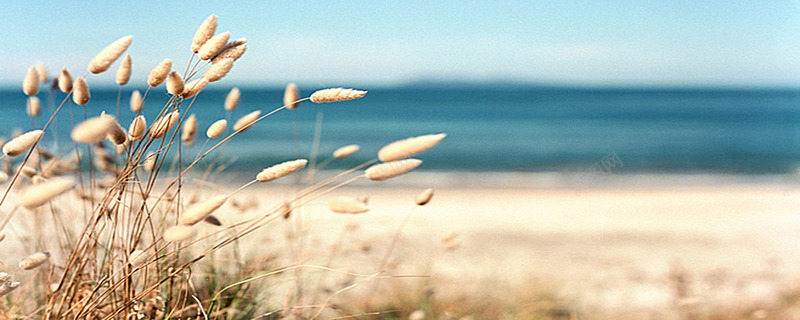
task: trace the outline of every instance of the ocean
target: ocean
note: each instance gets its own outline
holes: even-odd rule
[[[449,135],[438,147],[417,156],[424,161],[419,170],[458,172],[562,172],[596,171],[626,173],[693,173],[758,175],[792,173],[800,164],[800,91],[784,89],[764,90],[680,89],[602,89],[534,87],[475,87],[452,88],[374,88],[361,100],[323,104],[302,103],[298,109],[278,112],[232,140],[223,151],[236,170],[256,170],[281,161],[310,156],[316,129],[320,132],[318,161],[325,161],[336,148],[349,144],[359,144],[362,149],[351,158],[332,162],[327,168],[347,168],[374,157],[380,147],[395,140],[418,135],[444,132]],[[198,116],[201,134],[215,120],[228,117],[232,121],[253,110],[271,111],[282,104],[282,90],[242,88],[241,104],[230,114],[226,114],[222,105],[229,88],[203,91],[190,109]],[[20,89],[0,90],[0,109],[3,113],[0,134],[7,137],[17,128],[28,131],[32,124],[25,112],[25,97]],[[84,108],[69,104],[61,111],[43,144],[51,148],[69,147],[70,108],[78,122],[83,116]],[[115,115],[117,107],[117,89],[95,90],[84,112],[92,117],[104,110]],[[143,113],[150,124],[168,97],[162,85],[148,95]],[[121,96],[120,121],[126,128],[134,116],[128,105],[131,88],[126,87]],[[39,92],[47,117],[64,96],[61,92]],[[185,154],[194,155],[203,143],[204,135],[194,146],[183,150]],[[48,118],[39,117],[33,125],[39,129]],[[301,94],[310,95],[312,88],[301,88]]]

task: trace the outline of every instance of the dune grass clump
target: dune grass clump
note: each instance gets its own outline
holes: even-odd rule
[[[254,109],[228,127],[230,114],[239,104],[242,93],[235,87],[229,92],[218,119],[198,119],[191,109],[197,99],[203,99],[203,89],[220,84],[247,50],[246,38],[231,40],[231,32],[216,33],[218,18],[213,14],[203,21],[190,42],[191,57],[185,65],[173,70],[173,59],[165,58],[149,71],[146,88],[131,89],[133,36],[124,36],[112,42],[89,61],[86,73],[74,78],[65,67],[54,79],[49,79],[43,65],[31,67],[23,77],[22,92],[29,96],[27,110],[29,117],[48,116],[46,123],[8,141],[3,147],[5,165],[2,172],[8,181],[0,202],[0,235],[22,244],[0,259],[3,266],[17,266],[0,273],[0,318],[93,319],[251,318],[259,311],[267,318],[318,318],[323,312],[333,310],[328,297],[317,302],[317,295],[306,294],[301,270],[336,271],[326,266],[302,264],[302,237],[286,238],[296,257],[296,264],[278,265],[271,259],[249,264],[255,257],[243,257],[240,249],[258,233],[288,218],[304,207],[322,201],[331,192],[360,179],[383,180],[405,174],[421,164],[421,160],[405,158],[428,149],[444,138],[443,134],[388,145],[391,157],[380,156],[322,180],[311,174],[329,162],[347,158],[361,149],[355,144],[340,148],[323,165],[303,158],[269,165],[233,191],[210,187],[225,161],[224,144],[282,109],[297,109],[300,102],[307,100],[317,103],[338,102],[366,97],[367,91],[343,88],[320,89],[303,98],[293,82],[286,87],[283,104],[268,112]],[[239,192],[258,182],[265,184],[308,168],[309,174],[294,183],[295,192],[278,206],[264,208],[238,200]],[[107,110],[91,109],[90,83],[119,61],[114,81],[119,87],[118,105]],[[252,282],[292,271],[298,279],[281,306],[258,303],[268,291],[253,289]],[[370,211],[365,199],[339,197],[328,200],[330,210],[337,213],[358,214]],[[48,132],[54,119],[68,116],[72,124],[69,142],[53,143]],[[61,102],[42,109],[38,97],[41,83],[55,81],[49,94],[61,98]],[[119,102],[123,92],[130,92],[129,109],[135,114],[130,124],[120,125]],[[196,143],[198,130],[205,130],[206,140],[195,155],[184,149]],[[160,105],[156,117],[147,120],[142,110]],[[428,202],[431,191],[417,199],[418,206]],[[253,211],[247,216],[229,215],[234,210]],[[243,262],[231,267],[221,266],[232,261]],[[376,278],[361,274],[364,281]],[[7,238],[0,246],[12,245]],[[0,247],[7,254],[10,247]]]

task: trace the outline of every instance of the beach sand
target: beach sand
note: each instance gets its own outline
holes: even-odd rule
[[[321,293],[307,303],[318,302],[327,294],[378,273],[394,236],[408,218],[381,275],[403,277],[381,280],[381,289],[434,287],[437,297],[486,297],[502,292],[508,297],[530,297],[542,293],[575,310],[596,310],[612,315],[651,310],[674,310],[676,306],[695,305],[707,307],[767,306],[781,303],[785,297],[800,294],[800,184],[788,177],[768,177],[621,175],[588,182],[554,178],[550,175],[521,176],[512,174],[432,174],[420,172],[380,183],[362,180],[320,197],[293,211],[290,219],[278,219],[240,241],[241,259],[269,261],[273,268],[301,263],[338,269],[323,276],[319,269],[303,270],[307,288],[321,287]],[[215,214],[226,226],[268,211],[297,194],[288,177],[277,183],[257,184],[240,193]],[[335,214],[326,209],[330,198],[367,196],[371,211],[356,215]],[[205,197],[231,191],[241,184],[229,181],[213,187],[202,187],[197,195]],[[436,189],[431,203],[421,207],[414,205],[415,196],[428,187]],[[34,249],[17,246],[13,236],[3,244],[20,252],[6,260],[13,261]],[[282,281],[285,289],[272,288],[284,296],[297,287],[291,275]],[[370,294],[373,286],[364,283],[346,294]],[[217,227],[202,223],[199,234],[212,233]],[[342,271],[363,275],[355,278],[342,275]],[[15,219],[31,224],[23,215]],[[21,233],[27,228],[13,227]],[[193,192],[187,189],[186,200]]]
[[[666,309],[677,304],[734,305],[743,301],[773,303],[786,293],[797,289],[800,272],[800,185],[778,179],[703,179],[673,176],[641,184],[642,179],[624,179],[622,183],[513,187],[447,184],[420,174],[413,179],[418,186],[405,182],[376,187],[366,184],[340,189],[311,203],[294,213],[300,215],[307,240],[301,255],[308,263],[324,263],[312,257],[330,258],[331,249],[341,236],[341,249],[331,261],[331,267],[366,274],[375,273],[393,236],[414,206],[413,200],[428,179],[438,185],[432,202],[416,209],[402,232],[391,260],[392,274],[427,275],[440,285],[437,292],[491,286],[513,290],[527,290],[532,286],[553,289],[559,298],[578,308],[601,308],[609,311]],[[336,196],[369,196],[370,212],[352,216],[330,213],[326,208],[326,200]],[[278,203],[293,193],[288,187],[258,187],[246,190],[241,199],[261,199],[264,208]],[[274,245],[272,250],[287,250],[284,234],[298,225],[277,220],[263,240]]]

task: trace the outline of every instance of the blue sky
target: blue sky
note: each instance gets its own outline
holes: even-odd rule
[[[231,31],[233,38],[248,38],[248,51],[224,81],[231,85],[282,85],[290,81],[317,86],[350,85],[389,85],[422,79],[454,79],[474,81],[506,80],[578,85],[693,86],[798,86],[800,82],[800,2],[794,1],[448,1],[256,1],[179,3],[164,1],[133,1],[116,3],[67,1],[40,2],[4,1],[0,7],[0,86],[18,86],[28,66],[43,61],[53,74],[65,66],[75,75],[82,74],[92,56],[113,40],[130,33],[135,38],[129,51],[133,58],[134,79],[142,84],[149,70],[163,58],[172,58],[176,69],[182,70],[188,61],[190,40],[200,22],[212,12],[220,17],[218,32]],[[113,71],[89,81],[113,83]]]

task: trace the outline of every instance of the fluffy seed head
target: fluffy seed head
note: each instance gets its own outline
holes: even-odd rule
[[[34,117],[39,116],[41,112],[41,103],[37,96],[30,96],[27,101],[27,106],[26,110],[29,116]]]
[[[141,266],[145,261],[146,263],[147,255],[144,250],[134,250],[129,256],[128,260],[130,265],[134,268]]]
[[[168,75],[166,82],[166,87],[168,92],[173,95],[178,96],[184,91],[185,85],[184,81],[181,75],[175,71],[171,71]]]
[[[43,130],[32,130],[13,139],[8,142],[4,145],[2,149],[4,154],[10,157],[15,157],[23,154],[37,142],[39,141],[43,134]]]
[[[197,53],[203,44],[209,40],[214,34],[216,30],[218,24],[218,20],[216,15],[212,14],[205,19],[198,28],[195,34],[192,39],[192,43],[190,47],[192,52]]]
[[[230,90],[230,91],[226,97],[225,103],[224,106],[225,110],[230,111],[234,110],[234,109],[238,106],[241,94],[240,89],[236,87],[235,87]]]
[[[378,153],[378,157],[381,161],[386,162],[402,159],[412,156],[427,150],[433,147],[446,137],[446,133],[441,133],[439,134],[431,134],[408,138],[403,140],[396,141],[389,144],[380,149]]]
[[[35,66],[36,68],[38,77],[40,82],[46,82],[48,78],[48,74],[47,70],[45,66],[42,62],[38,62]]]
[[[79,143],[93,144],[101,141],[105,139],[107,134],[109,133],[116,124],[113,117],[102,115],[101,116],[90,118],[75,126],[71,132],[71,136],[73,140]]]
[[[72,178],[62,177],[60,178],[55,178],[29,187],[20,195],[20,205],[29,209],[35,208],[45,204],[54,198],[72,189],[75,185],[75,180]]]
[[[164,231],[163,236],[164,240],[168,242],[181,242],[193,238],[196,234],[196,230],[190,226],[182,225],[174,226],[169,228]]]
[[[232,68],[234,60],[230,58],[226,58],[215,62],[205,73],[203,77],[207,79],[210,82],[214,82],[219,80],[223,78]]]
[[[191,114],[188,118],[186,118],[182,127],[182,140],[188,144],[194,141],[197,131],[197,120],[195,114]]]
[[[348,198],[335,198],[328,201],[328,206],[329,210],[335,213],[352,214],[358,214],[363,213],[369,211],[369,207],[365,203],[361,202],[356,199]]]
[[[237,60],[244,54],[247,48],[246,44],[247,40],[245,38],[241,38],[230,42],[213,58],[212,62],[216,63],[220,60],[229,58]]]
[[[2,297],[8,294],[20,286],[20,282],[9,282],[11,281],[0,284],[0,297]]]
[[[282,177],[288,175],[301,169],[305,167],[307,163],[307,159],[296,159],[298,160],[293,160],[274,165],[264,169],[259,173],[258,173],[256,177],[259,182],[268,182]]]
[[[73,80],[70,73],[69,72],[66,68],[62,68],[61,72],[58,79],[58,85],[60,90],[65,93],[72,91],[73,85]]]
[[[129,127],[129,133],[131,141],[137,141],[141,140],[144,136],[145,131],[146,127],[146,120],[143,115],[139,115],[132,121]]]
[[[106,137],[116,145],[124,145],[128,140],[128,136],[126,132],[121,127],[114,117],[107,114],[102,114],[101,117],[107,117],[112,124],[109,129]]]
[[[234,124],[233,129],[238,132],[239,130],[244,131],[250,127],[261,115],[261,110],[256,110],[242,117]]]
[[[49,259],[50,255],[48,252],[40,252],[31,255],[19,262],[19,268],[26,270],[30,270],[35,268],[45,263]]]
[[[427,204],[431,199],[433,195],[434,191],[432,188],[429,188],[420,193],[415,199],[415,203],[420,206],[423,206]]]
[[[211,125],[209,127],[206,132],[207,137],[210,138],[216,138],[220,136],[224,131],[227,125],[227,120],[223,119],[220,119],[215,122]]]
[[[172,65],[172,61],[169,59],[165,59],[162,61],[150,71],[148,78],[148,84],[152,87],[156,87],[162,83],[163,83],[171,69]]]
[[[366,91],[352,89],[338,88],[330,88],[316,91],[311,95],[310,100],[315,103],[333,102],[351,100],[361,98],[368,92]]]
[[[183,91],[180,96],[184,99],[190,98],[198,94],[208,84],[208,80],[202,77],[200,78],[186,83]]]
[[[36,95],[39,91],[39,77],[35,67],[31,66],[28,70],[25,77],[23,81],[23,91],[26,95],[31,96]]]
[[[141,112],[143,106],[143,102],[141,93],[137,90],[134,90],[131,95],[130,102],[129,101],[131,111],[135,113],[137,113]]]
[[[151,171],[155,168],[156,162],[156,154],[153,152],[149,152],[145,158],[143,162],[144,169],[147,171]]]
[[[356,152],[360,149],[360,146],[355,144],[345,146],[341,147],[333,152],[333,157],[339,159],[343,159],[348,157]]]
[[[73,100],[76,104],[80,105],[84,105],[88,103],[91,97],[88,85],[86,81],[83,77],[77,77],[74,82],[73,87]]]
[[[148,133],[153,139],[158,139],[162,137],[180,120],[180,114],[177,110],[165,115],[158,119],[153,122]]]
[[[395,177],[406,173],[414,169],[420,165],[422,161],[418,159],[403,159],[405,160],[400,160],[373,165],[365,171],[366,178],[376,181],[380,181]]]
[[[230,37],[230,32],[225,32],[212,37],[200,47],[197,53],[201,60],[208,60],[215,57],[226,45]]]
[[[132,41],[132,36],[129,35],[118,39],[106,47],[91,60],[89,64],[88,69],[91,73],[98,74],[107,70],[113,62],[117,60],[130,45]]]
[[[298,107],[299,103],[295,101],[300,100],[299,91],[295,83],[290,83],[286,86],[283,100],[284,104],[289,109],[294,109]]]
[[[128,83],[130,79],[132,63],[132,60],[129,54],[126,54],[121,63],[117,71],[116,76],[116,82],[120,85],[124,85]]]
[[[188,226],[193,225],[203,220],[223,205],[227,201],[228,197],[227,195],[219,195],[195,204],[189,207],[184,210],[180,219],[180,223]]]

